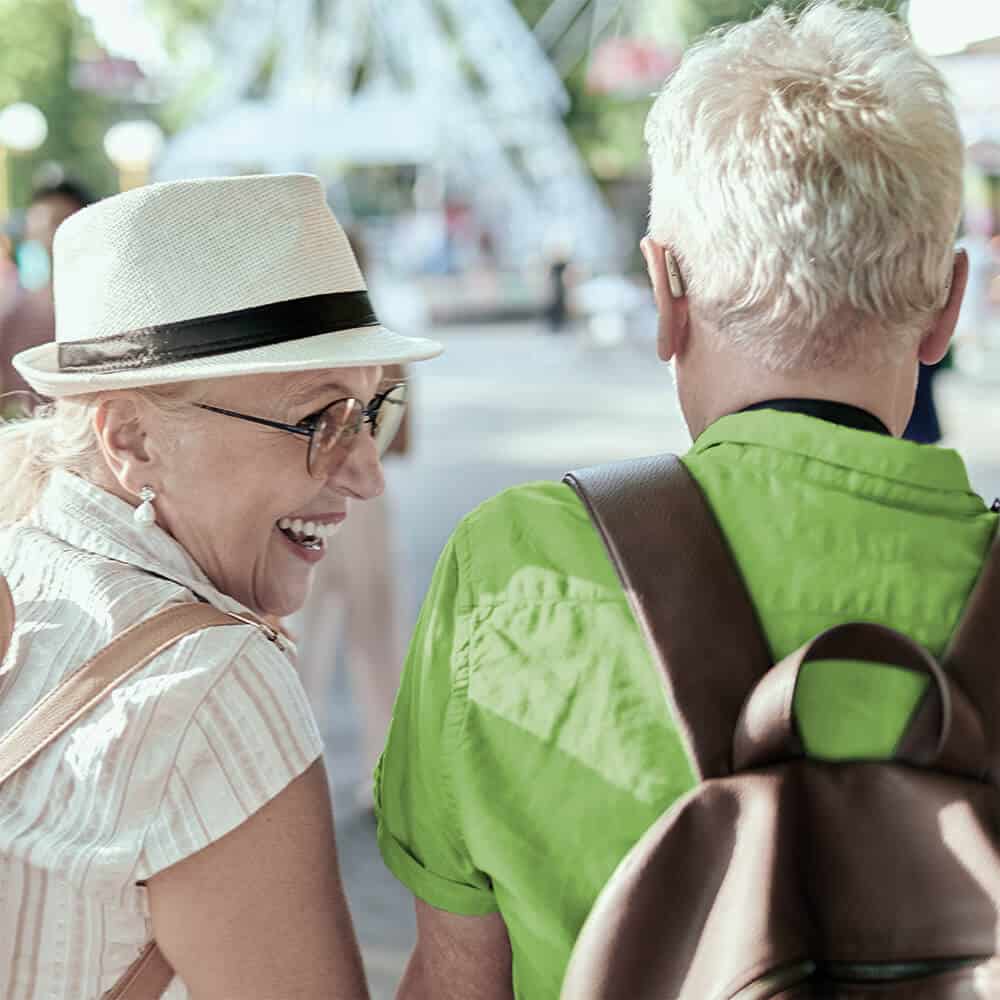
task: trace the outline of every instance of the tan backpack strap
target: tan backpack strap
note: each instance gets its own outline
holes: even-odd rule
[[[175,642],[188,635],[210,626],[253,624],[266,630],[258,622],[224,613],[207,604],[189,603],[170,607],[124,631],[45,697],[0,740],[0,785],[55,740],[116,686],[135,673]],[[155,943],[151,941],[114,987],[104,995],[104,1000],[159,1000],[173,978],[173,971]],[[9,607],[9,619],[13,623],[13,605],[5,582],[0,575],[0,651],[3,647],[5,607]]]
[[[155,942],[150,942],[136,960],[112,989],[105,993],[101,1000],[158,1000],[166,990],[174,976],[174,972]]]
[[[770,668],[773,660],[741,576],[714,517],[695,481],[677,456],[667,455],[640,459],[569,473],[563,480],[577,492],[596,525],[623,584],[634,613],[665,676],[668,695],[678,717],[690,756],[702,780],[732,773],[732,740],[744,701],[755,684]]]
[[[206,604],[188,603],[169,607],[150,618],[126,630],[47,695],[0,740],[0,785],[56,739],[118,684],[139,670],[162,651],[181,638],[209,626],[245,623]]]
[[[988,746],[989,771],[994,783],[1000,787],[1000,696],[1000,534],[998,534],[985,561],[978,580],[966,605],[963,616],[942,659],[944,668],[958,684],[977,708],[985,726]]]
[[[14,607],[10,590],[5,578],[0,573],[0,662],[1,664],[10,645],[13,633],[14,623]]]

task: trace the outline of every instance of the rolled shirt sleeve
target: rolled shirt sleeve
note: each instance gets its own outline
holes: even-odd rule
[[[462,744],[467,705],[469,632],[473,613],[462,597],[463,581],[457,543],[453,537],[441,555],[410,646],[386,746],[375,774],[375,791],[379,847],[387,867],[416,896],[436,908],[463,915],[484,915],[498,910],[489,877],[477,868],[463,841],[456,767]]]

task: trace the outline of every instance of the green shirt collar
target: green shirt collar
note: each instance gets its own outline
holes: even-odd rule
[[[763,409],[724,416],[708,427],[694,442],[693,453],[701,454],[718,445],[733,444],[757,446],[789,452],[926,489],[951,491],[974,495],[963,460],[955,450],[926,445],[842,426],[801,414]]]

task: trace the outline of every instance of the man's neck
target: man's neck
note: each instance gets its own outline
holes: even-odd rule
[[[917,359],[875,369],[857,366],[802,372],[777,372],[754,366],[744,355],[714,350],[711,357],[685,359],[677,365],[677,382],[683,408],[693,437],[697,437],[706,427],[721,417],[773,399],[796,398],[832,401],[855,407],[876,416],[896,437],[902,434],[912,410],[917,376]]]
[[[868,411],[852,405],[830,400],[818,400],[805,397],[782,397],[748,406],[739,412],[757,411],[764,409],[770,409],[782,412],[795,412],[855,429],[886,435],[891,434],[883,422]]]

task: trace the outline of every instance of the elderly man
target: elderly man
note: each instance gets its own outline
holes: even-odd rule
[[[967,259],[953,247],[961,209],[962,141],[941,75],[888,15],[821,1],[793,20],[777,9],[694,46],[656,101],[646,126],[653,172],[650,234],[642,244],[659,311],[658,358],[674,365],[679,400],[695,443],[683,461],[709,502],[743,575],[776,662],[826,627],[858,618],[893,626],[940,654],[954,628],[997,529],[997,518],[973,492],[958,454],[901,440],[913,403],[919,362],[936,363],[946,352],[966,286]],[[406,998],[556,998],[577,933],[603,884],[649,825],[694,785],[692,770],[651,658],[597,532],[569,487],[543,482],[506,491],[464,519],[443,553],[413,641],[377,786],[380,845],[387,865],[416,896],[418,941],[399,994]],[[807,748],[822,756],[879,756],[891,751],[921,693],[920,680],[887,667],[834,673],[820,662],[808,667],[795,703]]]

